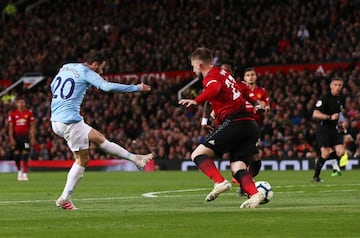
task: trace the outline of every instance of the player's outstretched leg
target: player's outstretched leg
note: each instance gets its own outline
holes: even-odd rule
[[[136,165],[138,169],[143,169],[148,162],[152,159],[153,159],[153,155],[151,153],[146,155],[133,154],[128,151],[119,145],[115,143],[106,140],[101,144],[98,146],[107,153],[113,155],[117,156],[123,159],[126,159],[132,161]]]
[[[138,169],[143,169],[148,162],[153,159],[153,155],[150,153],[146,155],[142,155],[136,154],[134,155],[134,159],[132,160],[136,165]]]

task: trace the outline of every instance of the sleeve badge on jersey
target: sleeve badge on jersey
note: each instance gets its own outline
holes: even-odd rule
[[[316,103],[316,107],[320,107],[322,104],[322,100],[318,100]]]

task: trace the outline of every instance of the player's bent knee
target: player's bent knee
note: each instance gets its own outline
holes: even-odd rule
[[[192,152],[191,157],[191,159],[194,160],[197,156],[201,155],[205,155],[209,157],[214,157],[215,155],[213,151],[209,148],[201,144]]]
[[[87,165],[89,161],[89,150],[79,150],[81,151],[74,152],[74,156],[76,161],[79,165],[83,167],[87,167]]]

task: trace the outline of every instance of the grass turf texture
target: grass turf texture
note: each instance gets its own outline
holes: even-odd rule
[[[239,209],[239,205],[244,201],[245,197],[237,198],[235,187],[211,203],[204,200],[207,193],[211,191],[213,183],[198,171],[182,172],[86,172],[73,197],[73,202],[80,210],[68,211],[55,207],[55,201],[63,188],[67,172],[35,172],[29,174],[30,182],[17,182],[15,173],[0,173],[0,237],[129,237],[197,237],[356,237],[360,237],[360,229],[357,223],[360,212],[360,170],[344,171],[342,177],[330,177],[330,171],[322,171],[323,184],[314,184],[310,182],[314,171],[262,171],[256,179],[268,181],[273,186],[274,196],[271,202],[254,209]],[[141,195],[150,192],[157,192],[152,199]],[[230,180],[229,171],[223,173]]]

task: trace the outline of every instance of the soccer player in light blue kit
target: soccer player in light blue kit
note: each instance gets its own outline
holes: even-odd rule
[[[152,153],[145,155],[133,154],[120,146],[107,140],[104,135],[84,122],[83,118],[80,114],[80,107],[86,92],[89,87],[94,86],[99,89],[108,92],[127,92],[150,91],[151,87],[143,83],[136,85],[127,85],[116,83],[112,83],[105,80],[100,76],[103,72],[106,63],[103,55],[100,51],[91,50],[86,56],[84,63],[69,63],[62,66],[58,73],[54,78],[51,84],[52,99],[51,106],[51,118],[52,128],[55,133],[66,140],[69,147],[73,153],[75,160],[68,174],[66,183],[63,191],[60,197],[56,200],[56,205],[64,209],[71,210],[77,209],[71,201],[71,196],[74,191],[76,186],[82,177],[89,160],[89,142],[93,142],[101,149],[105,152],[123,159],[131,160],[141,170],[153,157]]]

